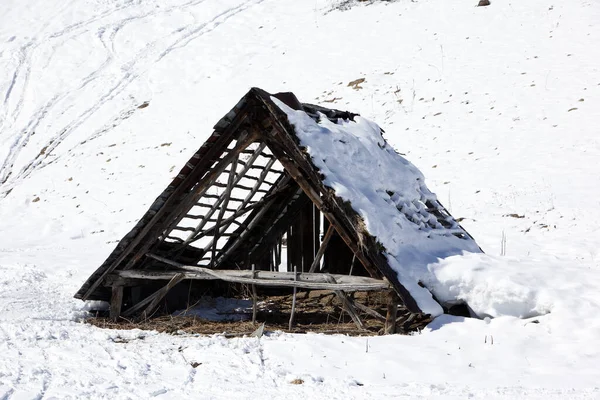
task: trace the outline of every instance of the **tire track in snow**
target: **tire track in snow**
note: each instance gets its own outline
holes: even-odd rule
[[[250,0],[221,12],[209,20],[198,25],[194,24],[175,30],[173,35],[167,38],[167,44],[159,47],[157,43],[162,39],[155,40],[143,48],[132,61],[123,65],[125,71],[121,78],[92,105],[45,143],[38,155],[30,161],[9,181],[14,163],[18,154],[27,142],[31,134],[55,105],[70,95],[82,89],[99,77],[104,70],[114,62],[114,38],[119,30],[130,22],[174,11],[181,11],[200,4],[207,0],[189,1],[183,6],[172,7],[164,11],[147,13],[141,16],[132,16],[118,22],[109,36],[110,46],[102,39],[103,34],[110,25],[101,27],[100,38],[103,46],[109,53],[107,60],[96,70],[86,77],[77,89],[65,92],[55,97],[39,110],[26,129],[22,131],[16,144],[0,169],[0,187],[5,186],[0,192],[0,196],[5,197],[16,184],[25,179],[33,172],[50,164],[61,157],[56,156],[49,162],[45,162],[55,149],[74,131],[85,122],[101,107],[124,91],[127,87],[153,65],[159,62],[174,50],[182,48],[199,37],[214,30],[229,19],[251,7],[261,3],[265,0]],[[97,136],[109,130],[102,129],[91,134]],[[127,109],[131,109],[131,105],[120,112],[121,116],[128,113]],[[122,122],[123,118],[115,120]],[[66,29],[61,32],[69,31]]]
[[[40,45],[68,34],[87,31],[88,25],[124,9],[131,5],[126,5],[109,10],[87,20],[70,25],[58,32],[39,38],[35,34],[33,39],[19,49],[18,62],[14,72],[3,102],[4,115],[1,121],[0,132],[4,131],[6,121],[10,119],[9,129],[15,124],[21,113],[31,73],[31,57],[33,53]],[[9,152],[5,159],[0,166],[0,187],[6,182],[12,173],[12,167],[20,152],[28,143],[30,137],[39,123],[39,115],[46,116],[46,111],[62,96],[54,96],[52,100],[35,113],[33,127],[32,122],[28,123],[27,127],[17,134],[9,148]],[[19,79],[23,80],[23,86],[19,94],[14,110],[9,114],[9,102],[12,98],[13,90]],[[61,8],[38,29],[38,34],[48,27],[50,21],[71,5],[66,4]],[[74,35],[71,35],[52,47],[52,51],[47,60],[46,67],[58,47],[62,45]]]

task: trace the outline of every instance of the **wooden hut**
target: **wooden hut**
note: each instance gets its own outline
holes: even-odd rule
[[[333,124],[355,120],[356,114],[300,103],[292,93],[271,94],[253,87],[230,112],[215,125],[213,133],[192,157],[132,230],[122,239],[108,258],[89,278],[75,295],[77,299],[109,301],[111,318],[149,316],[161,303],[168,292],[184,280],[216,281],[257,286],[333,290],[357,325],[362,326],[356,308],[369,312],[368,308],[355,303],[347,293],[355,291],[386,291],[390,293],[386,331],[394,332],[397,305],[403,306],[412,316],[426,314],[414,297],[414,290],[406,290],[407,279],[401,282],[397,266],[392,266],[385,248],[369,230],[361,215],[350,202],[324,183],[325,177],[299,138],[298,131],[278,104],[282,103],[315,121],[326,119]],[[425,196],[417,204],[419,221],[413,214],[410,220],[432,231],[437,230],[459,241],[475,243],[435,198]],[[404,208],[398,207],[398,214],[407,218]]]

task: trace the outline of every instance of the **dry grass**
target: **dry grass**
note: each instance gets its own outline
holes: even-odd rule
[[[87,322],[100,328],[115,329],[131,329],[154,330],[165,333],[174,334],[222,334],[228,337],[234,337],[252,334],[261,323],[265,322],[265,331],[280,331],[296,333],[304,333],[309,332],[333,334],[337,333],[351,335],[378,335],[383,333],[383,322],[366,314],[359,313],[366,329],[361,331],[342,308],[339,300],[332,292],[318,291],[311,291],[298,294],[295,318],[295,325],[290,332],[288,325],[292,299],[291,295],[267,297],[261,304],[257,316],[257,323],[253,324],[249,319],[234,321],[212,321],[190,316],[179,316],[165,315],[141,321],[133,321],[122,319],[118,322],[114,322],[107,318],[89,318]],[[356,300],[385,315],[386,295],[379,293],[356,293]],[[398,333],[406,333],[409,329],[404,329],[398,324]],[[417,324],[424,325],[428,320],[421,320]]]

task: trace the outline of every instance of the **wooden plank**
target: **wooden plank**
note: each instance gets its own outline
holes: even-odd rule
[[[265,204],[249,223],[247,223],[245,229],[240,233],[239,237],[236,241],[231,244],[227,250],[223,252],[218,261],[218,265],[226,261],[229,256],[241,245],[252,230],[260,221],[274,203],[277,198],[275,196]],[[289,180],[286,176],[280,183],[279,187],[274,190],[276,191],[286,186]]]
[[[253,285],[251,285],[252,291],[253,304],[252,323],[254,324],[256,323],[257,307],[257,294],[256,287],[253,283]],[[255,265],[253,263],[252,266],[252,275],[253,279],[256,279],[255,269]]]
[[[146,319],[151,315],[162,300],[171,289],[185,278],[185,275],[182,273],[178,273],[171,278],[167,285],[162,288],[158,291],[156,293],[153,299],[145,310],[142,314],[142,319]]]
[[[110,305],[110,319],[116,322],[120,316],[123,299],[123,291],[124,289],[122,285],[112,285],[112,291]]]
[[[251,271],[227,270],[212,270],[208,268],[193,266],[185,266],[186,270],[178,271],[164,271],[126,270],[116,271],[112,278],[114,282],[118,278],[124,280],[169,280],[179,273],[184,274],[185,279],[206,280],[222,280],[228,282],[248,284],[255,284],[261,286],[278,287],[276,286],[313,289],[353,291],[379,291],[389,289],[389,282],[366,277],[349,277],[345,275],[328,275],[335,278],[336,283],[330,283],[324,274],[293,273],[272,271],[254,271],[255,277]]]
[[[139,248],[123,268],[128,269],[132,268],[146,252],[152,248],[156,248],[164,239],[169,233],[185,216],[193,206],[208,189],[233,160],[239,155],[240,151],[246,148],[256,140],[256,135],[240,136],[234,148],[227,151],[226,155],[202,177],[193,191],[182,198],[180,203],[174,207],[171,214],[168,222],[164,225],[166,227],[160,232],[158,232],[156,237],[149,237],[148,240],[141,244]]]
[[[376,311],[360,303],[355,301],[354,304],[355,307],[369,315],[379,320],[384,322],[386,321],[386,317],[385,317]]]
[[[334,292],[341,301],[345,310],[350,315],[352,319],[359,329],[366,329],[364,324],[358,315],[354,306],[354,302],[343,292],[345,291],[338,290],[334,290]],[[337,283],[334,277],[328,274],[325,274],[327,280],[331,283],[336,284]]]
[[[242,202],[238,207],[238,211],[245,207],[248,202],[254,197],[263,181],[266,176],[266,171],[263,176],[262,173],[258,182],[251,188],[249,193],[246,196]],[[217,233],[214,235],[216,236],[227,229],[232,224],[230,223],[234,220],[230,220],[227,224],[223,224],[223,226],[218,228]],[[266,165],[271,166],[277,159],[273,159]],[[265,196],[262,200],[271,196]],[[211,244],[210,242],[205,249]],[[213,243],[217,240],[213,239]],[[237,184],[236,188],[240,187]],[[193,241],[197,240],[195,237]],[[221,224],[217,224],[218,227]],[[276,192],[278,190],[273,190]]]

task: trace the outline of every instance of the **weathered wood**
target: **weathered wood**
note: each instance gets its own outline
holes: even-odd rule
[[[144,242],[122,269],[130,269],[152,248],[156,248],[165,238],[172,229],[175,226],[180,222],[189,210],[210,187],[231,162],[237,157],[242,150],[246,148],[256,140],[256,136],[252,135],[248,135],[243,137],[239,137],[234,148],[227,151],[226,155],[204,175],[192,192],[183,197],[180,203],[174,207],[169,223],[165,224],[165,228],[158,236],[149,238],[145,243]]]
[[[217,217],[216,226],[220,226],[232,192],[236,175],[237,163],[239,156],[236,156],[233,160],[231,164],[231,168],[228,180],[227,187],[223,195],[224,200],[222,202],[221,208]],[[214,235],[212,240],[212,244],[211,267],[215,268],[216,249],[219,237],[222,232],[217,228]],[[243,176],[241,173],[239,177]]]
[[[142,314],[142,318],[145,319],[152,315],[155,309],[166,295],[171,289],[185,278],[185,275],[182,273],[178,273],[172,277],[168,284],[156,292],[153,299],[145,310]]]
[[[223,226],[227,225],[228,227],[230,223],[234,223],[240,226],[244,225],[236,221],[237,218],[263,205],[279,193],[275,192],[266,196],[250,205],[243,208],[239,208],[230,216],[221,222],[222,227],[215,225],[208,229],[198,233],[188,244],[190,244],[204,237],[213,233],[213,231],[217,229],[222,230]]]
[[[341,290],[335,290],[334,292],[342,302],[343,306],[359,329],[365,329],[365,325],[360,318],[354,306],[354,302]],[[335,284],[337,283],[334,277],[328,274],[324,274],[328,282]]]
[[[256,287],[253,283],[253,285],[251,285],[252,291],[253,304],[252,323],[256,323],[257,305],[257,294]],[[252,265],[252,279],[256,279],[255,269],[255,265],[253,263]]]
[[[387,334],[394,334],[396,331],[396,322],[398,306],[399,299],[395,291],[390,291],[388,299],[386,321],[385,320],[384,333]]]
[[[296,274],[287,272],[265,271],[255,271],[256,278],[252,277],[253,273],[248,270],[212,270],[207,268],[186,266],[186,270],[182,272],[176,271],[158,271],[132,270],[116,271],[110,279],[114,282],[121,282],[137,280],[169,280],[179,273],[184,274],[185,279],[204,280],[221,280],[229,282],[274,287],[280,286],[313,289],[353,291],[378,291],[390,289],[388,282],[366,277],[351,277],[344,275],[332,275],[337,283],[330,283],[323,274],[315,273],[300,273]]]
[[[261,174],[260,178],[254,186],[250,190],[242,202],[238,207],[238,211],[246,206],[258,191],[260,186],[265,178],[267,173],[263,171],[263,174]],[[228,219],[228,222],[221,225],[218,221],[216,225],[218,227],[217,231],[216,236],[227,229],[235,219]],[[267,165],[271,166],[277,159],[271,159]],[[261,201],[268,197],[272,197],[269,195],[262,198]],[[277,190],[273,191],[277,193]],[[240,186],[238,185],[236,188]],[[261,204],[265,204],[265,202]]]
[[[384,322],[386,321],[386,317],[385,317],[376,311],[358,302],[354,301],[354,306],[365,313],[379,320]]]
[[[248,235],[252,230],[261,220],[264,215],[275,202],[276,198],[272,198],[274,199],[269,200],[250,222],[246,224],[246,228],[242,231],[238,239],[220,256],[218,260],[218,264],[222,263],[241,245]],[[281,181],[278,189],[287,185],[288,179],[286,178]]]
[[[293,286],[293,293],[291,309],[289,323],[289,330],[291,331],[294,324],[295,311],[296,307],[297,295],[297,287]],[[294,280],[296,283],[298,275],[296,265],[294,265]]]
[[[204,218],[196,227],[193,234],[189,235],[187,239],[184,242],[185,245],[193,241],[195,235],[202,231],[202,229],[208,221],[210,217],[214,214],[224,200],[224,195],[222,194],[213,205],[210,210],[206,213]],[[236,179],[234,185],[238,183],[244,176],[249,169],[252,164],[258,157],[265,146],[261,143],[252,155],[249,160],[246,161],[247,164],[242,170]],[[239,155],[235,157],[236,163],[239,162]],[[229,192],[229,197],[231,194]],[[231,177],[231,170],[230,175]]]
[[[170,222],[170,218],[164,218],[165,214],[169,214],[173,210],[172,206],[180,200],[182,194],[200,178],[201,174],[205,172],[213,155],[222,152],[231,141],[235,139],[235,131],[247,120],[248,116],[241,109],[224,133],[220,135],[216,142],[212,143],[211,147],[188,175],[180,181],[161,206],[144,226],[127,245],[123,251],[107,266],[103,269],[101,274],[91,283],[85,292],[81,297],[82,300],[87,300],[92,293],[100,286],[105,277],[109,274],[127,258],[131,253],[151,232],[155,231],[159,232]]]
[[[323,255],[324,254],[330,239],[331,239],[335,230],[334,226],[330,224],[323,239],[323,241],[320,246],[316,256],[308,272],[313,273],[316,269],[320,262]]]
[[[123,299],[123,286],[119,285],[112,286],[112,291],[110,305],[110,319],[116,322],[120,316]]]
[[[396,272],[392,270],[384,256],[379,250],[378,244],[365,228],[360,226],[359,222],[348,220],[352,216],[358,217],[356,211],[348,212],[338,204],[338,199],[332,189],[325,187],[315,168],[306,158],[292,138],[294,135],[288,134],[289,128],[289,123],[282,111],[269,102],[263,100],[263,105],[274,116],[275,123],[272,132],[263,135],[269,142],[269,147],[289,173],[331,223],[335,224],[338,232],[342,238],[358,258],[369,274],[373,277],[380,277],[381,273],[392,282],[403,302],[411,312],[420,313],[421,311],[415,300],[405,287],[399,282]],[[319,194],[323,195],[327,202],[327,207]],[[363,245],[364,241],[368,245]]]

